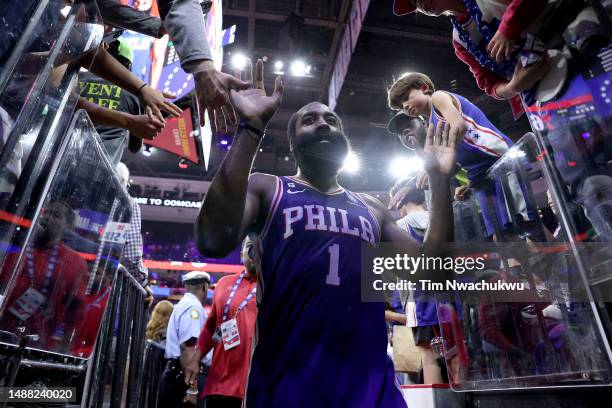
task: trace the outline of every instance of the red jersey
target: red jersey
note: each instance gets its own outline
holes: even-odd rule
[[[214,292],[213,303],[205,324],[199,336],[197,344],[198,349],[205,355],[214,347],[212,362],[204,390],[200,393],[200,397],[211,395],[221,395],[244,399],[248,371],[251,354],[251,344],[254,333],[257,311],[255,296],[251,298],[245,307],[236,315],[236,311],[240,305],[257,285],[255,278],[244,278],[238,287],[230,303],[226,321],[236,317],[240,340],[240,344],[226,351],[222,342],[214,342],[213,335],[222,323],[223,311],[233,287],[240,275],[238,274],[221,278]]]

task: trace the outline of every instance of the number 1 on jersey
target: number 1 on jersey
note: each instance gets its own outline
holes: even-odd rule
[[[338,272],[339,262],[339,244],[332,244],[328,249],[330,256],[329,270],[328,274],[326,278],[326,284],[330,285],[339,286],[340,284],[340,280]]]

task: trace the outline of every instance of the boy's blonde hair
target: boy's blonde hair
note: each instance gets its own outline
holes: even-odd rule
[[[435,89],[433,82],[427,75],[415,72],[404,75],[392,85],[388,92],[388,104],[391,109],[396,110],[402,109],[402,104],[405,93],[412,89],[421,89],[422,85],[426,85],[430,88],[427,93],[430,95],[434,93]]]

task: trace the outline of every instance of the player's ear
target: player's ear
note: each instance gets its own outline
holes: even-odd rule
[[[430,94],[432,93],[429,86],[427,84],[423,84],[421,87],[421,91],[425,94]]]

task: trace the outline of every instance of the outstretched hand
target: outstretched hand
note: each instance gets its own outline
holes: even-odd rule
[[[140,91],[139,96],[140,100],[144,106],[146,115],[151,119],[156,118],[165,125],[166,122],[162,115],[161,111],[164,111],[174,117],[179,117],[183,111],[178,106],[166,100],[166,98],[176,98],[176,95],[168,92],[162,92],[153,88],[146,84]]]
[[[245,70],[245,80],[249,83],[249,87],[240,91],[230,90],[230,100],[237,114],[241,120],[263,131],[271,119],[278,108],[282,100],[283,90],[283,84],[279,75],[276,79],[273,93],[269,96],[267,95],[264,87],[263,74],[263,62],[260,58],[256,63],[255,76],[253,77],[252,63],[249,62]]]
[[[418,148],[416,151],[423,161],[425,170],[430,179],[437,177],[447,177],[452,175],[455,169],[456,157],[457,134],[450,135],[450,126],[444,122],[440,121],[434,131],[434,125],[430,122],[427,132],[425,145],[423,149]]]
[[[223,132],[227,131],[227,125],[236,125],[236,119],[233,108],[230,102],[229,94],[231,89],[239,90],[248,88],[249,84],[229,74],[218,71],[214,68],[212,61],[204,61],[201,65],[205,68],[194,75],[196,93],[200,118],[200,127],[205,125],[206,112],[208,112],[212,133]]]

